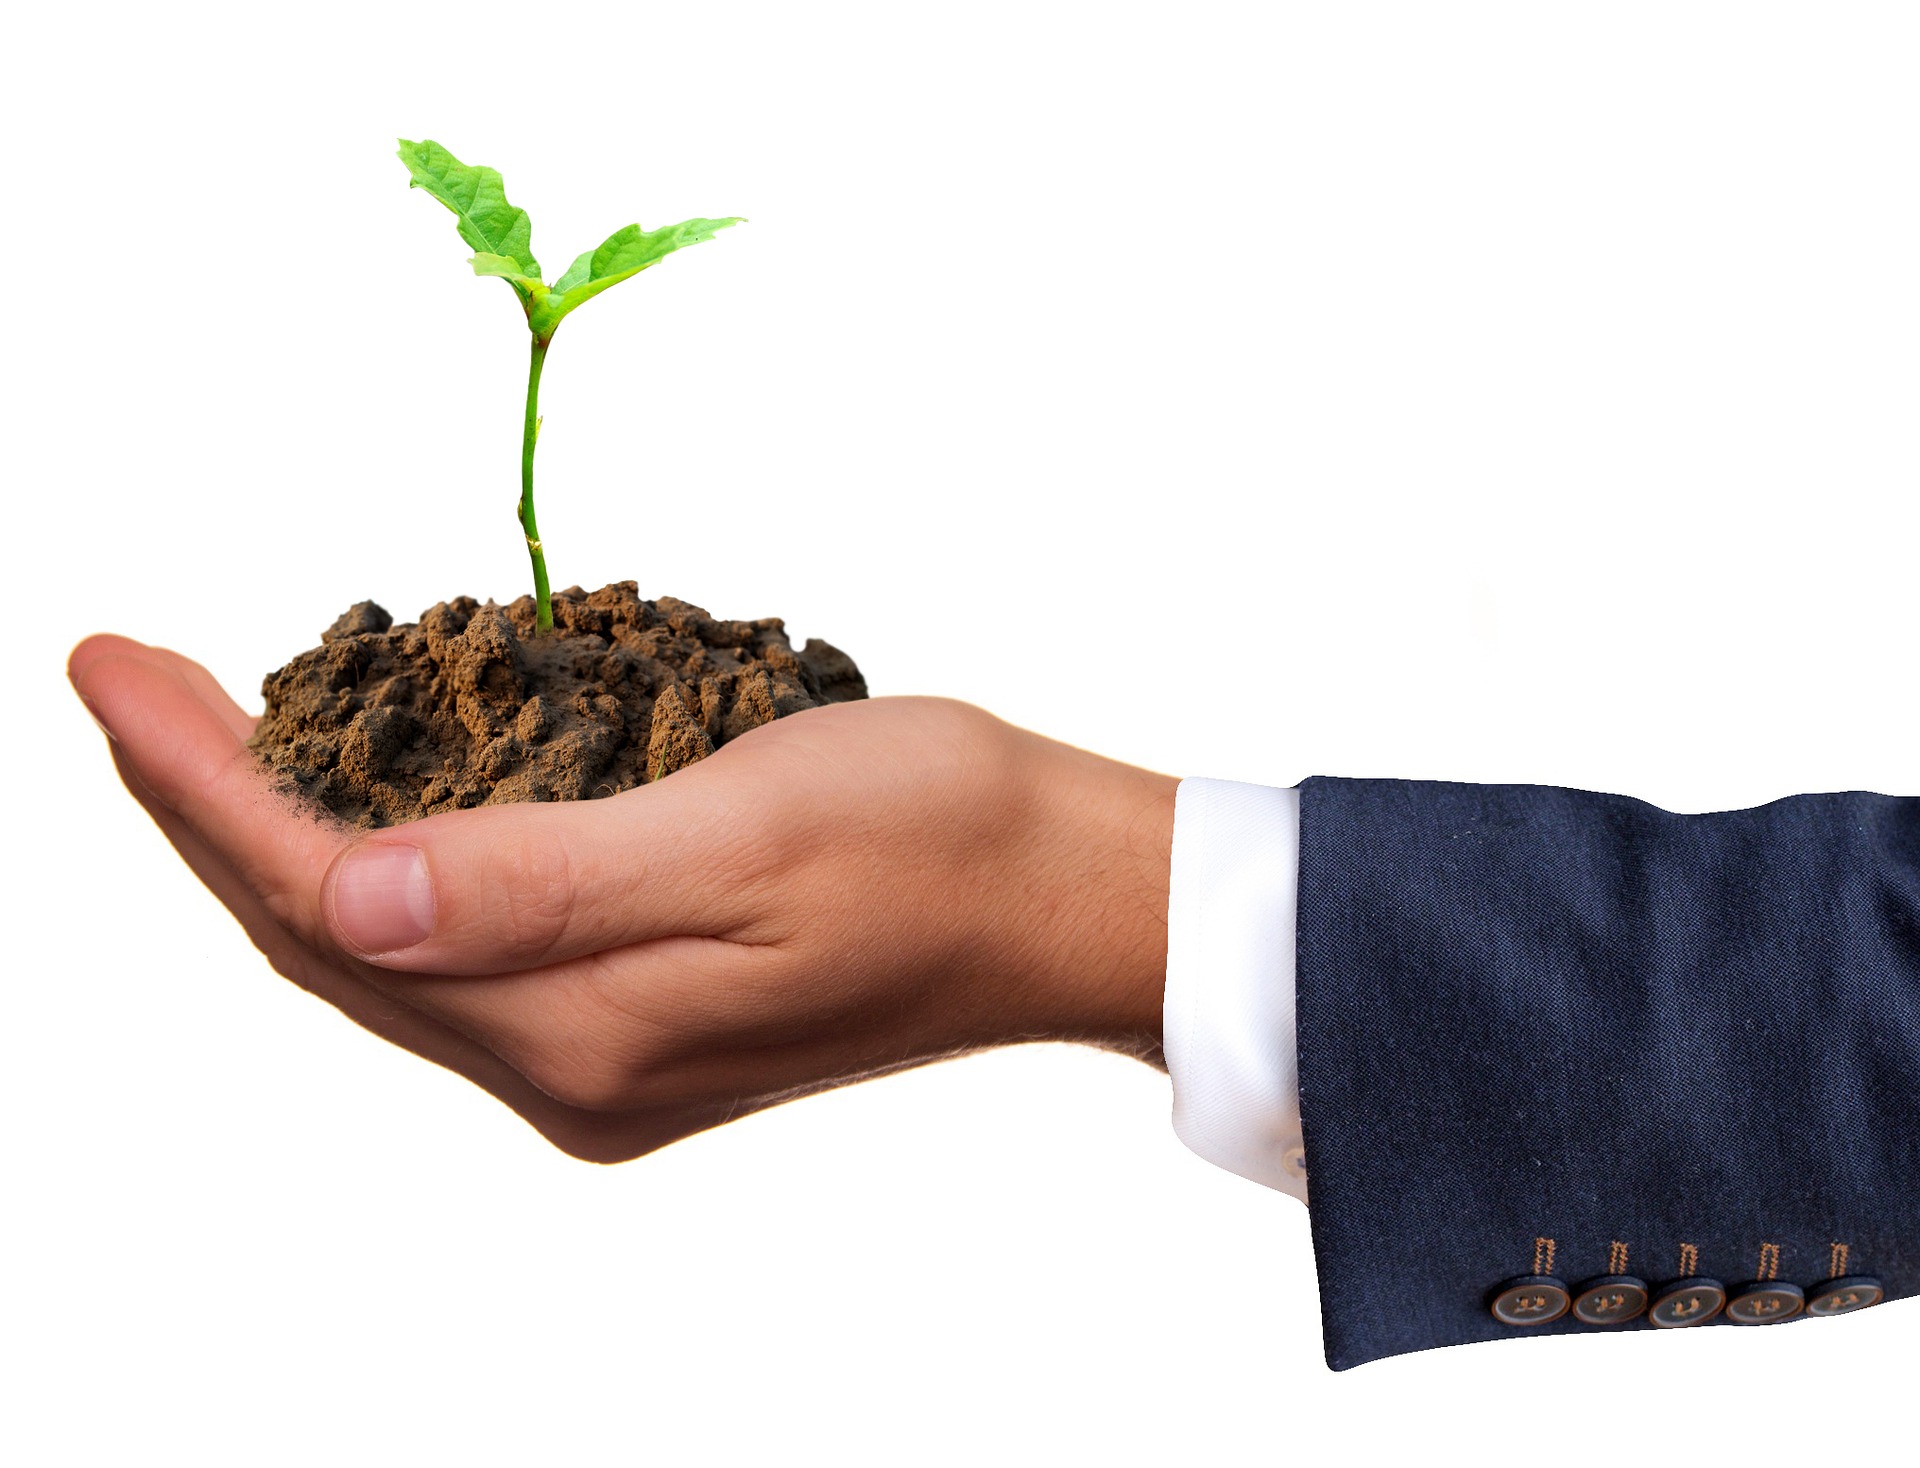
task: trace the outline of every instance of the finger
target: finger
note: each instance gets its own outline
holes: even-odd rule
[[[502,1101],[557,1144],[584,1156],[589,1126],[561,1102],[532,1083],[506,1059],[457,1024],[446,1023],[300,943],[180,817],[149,791],[130,761],[116,747],[113,757],[125,784],[195,874],[236,917],[252,941],[279,973],[378,1037],[461,1076]],[[594,1156],[604,1149],[604,1142],[594,1142]]]
[[[244,742],[231,708],[211,707],[182,670],[185,659],[117,639],[113,647],[83,647],[74,686],[116,742],[116,750],[156,802],[172,811],[282,925],[308,947],[325,952],[332,941],[318,909],[320,885],[329,864],[350,839],[347,830],[336,822],[314,821],[275,789]]]
[[[172,668],[211,711],[242,741],[250,738],[258,722],[258,717],[245,713],[207,669],[198,663],[168,649],[154,648],[149,652],[164,665]]]
[[[77,689],[87,668],[103,657],[119,655],[139,656],[151,651],[146,645],[116,634],[94,634],[82,640],[69,654],[67,670],[70,681]]]
[[[282,925],[224,862],[146,787],[131,762],[117,746],[110,746],[110,754],[125,786],[200,881],[234,916],[255,946],[281,974],[308,988],[302,971],[313,955]]]
[[[775,854],[756,838],[755,798],[730,793],[733,776],[696,766],[663,783],[603,801],[496,807],[437,816],[356,840],[339,823],[311,821],[272,788],[230,719],[196,692],[179,656],[116,639],[82,658],[74,681],[151,791],[202,839],[304,944],[411,971],[469,974],[509,972],[666,935],[730,936],[755,915],[756,881]]]
[[[472,976],[390,973],[381,975],[408,1003],[463,1029],[484,1035],[498,1054],[547,1094],[573,1108],[600,1113],[628,1109],[672,1095],[648,1094],[643,1081],[657,1079],[687,1054],[707,1049],[697,1016],[676,1009],[671,996],[688,989],[725,991],[734,979],[751,971],[753,955],[766,953],[708,939],[673,939],[511,974]]]
[[[81,641],[69,656],[67,675],[78,691],[86,670],[104,658],[115,656],[132,657],[172,668],[216,715],[241,739],[249,738],[258,720],[254,716],[246,714],[203,666],[167,649],[155,648],[112,634],[98,634]]]
[[[172,811],[148,790],[129,760],[116,747],[112,755],[124,783],[197,877],[232,913],[255,946],[282,975],[341,1009],[357,1022],[395,1044],[446,1063],[444,1040],[455,1040],[459,1049],[472,1048],[473,1042],[391,996],[373,990],[322,959],[280,924],[238,876]]]
[[[87,690],[85,676],[89,668],[103,658],[113,656],[137,656],[149,650],[142,644],[114,634],[96,634],[84,639],[71,650],[66,664],[69,681],[98,727],[111,739],[112,734]]]
[[[491,1046],[544,1092],[577,1112],[672,1118],[680,1136],[766,1105],[965,1052],[977,1046],[942,1025],[917,1024],[893,1006],[876,1006],[853,993],[822,1000],[819,983],[803,980],[784,951],[704,939],[669,939],[511,975],[453,977],[401,974],[387,976],[410,1003],[486,1034]],[[694,1114],[712,1116],[696,1125],[684,1124]]]
[[[753,813],[729,795],[729,782],[694,766],[668,781],[592,802],[510,805],[451,812],[365,836],[342,852],[327,875],[322,902],[329,931],[344,950],[369,962],[417,973],[472,975],[509,973],[669,936],[738,938],[761,910],[765,874],[774,855],[759,839]]]

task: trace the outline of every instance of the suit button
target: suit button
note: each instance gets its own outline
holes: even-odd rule
[[[1623,1324],[1638,1317],[1647,1307],[1650,1291],[1644,1282],[1631,1276],[1615,1275],[1596,1278],[1581,1285],[1571,1307],[1574,1316],[1585,1324],[1606,1326]]]
[[[1823,1317],[1843,1315],[1878,1304],[1885,1294],[1879,1280],[1865,1276],[1848,1276],[1826,1281],[1816,1287],[1806,1301],[1806,1314]]]
[[[1719,1313],[1726,1301],[1726,1290],[1717,1280],[1696,1276],[1675,1281],[1661,1287],[1657,1293],[1649,1312],[1649,1318],[1655,1326],[1665,1328],[1687,1327],[1704,1323]]]
[[[1536,1275],[1515,1278],[1500,1285],[1491,1302],[1491,1311],[1496,1319],[1509,1326],[1531,1326],[1551,1322],[1565,1314],[1570,1304],[1567,1287],[1557,1278]]]
[[[1797,1285],[1774,1281],[1763,1281],[1744,1285],[1734,1292],[1726,1307],[1727,1317],[1736,1323],[1746,1325],[1777,1323],[1800,1313],[1805,1303],[1803,1292]]]

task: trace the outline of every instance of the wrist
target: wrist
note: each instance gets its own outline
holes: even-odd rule
[[[1024,844],[1030,858],[1021,865],[1019,939],[1044,1038],[1100,1045],[1162,1066],[1162,1022],[1167,952],[1167,918],[1176,779],[1114,761],[1051,740],[1032,738],[1024,773],[1024,804],[1032,838]]]

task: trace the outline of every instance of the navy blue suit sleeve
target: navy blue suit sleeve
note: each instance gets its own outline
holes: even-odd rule
[[[1655,1284],[1695,1273],[1735,1285],[1772,1276],[1812,1291],[1834,1274],[1877,1276],[1889,1299],[1920,1292],[1920,800],[1865,794],[1806,795],[1731,814],[1677,815],[1624,797],[1550,788],[1317,778],[1303,784],[1297,985],[1300,1097],[1328,1363],[1336,1370],[1395,1354],[1461,1343],[1605,1329],[1572,1318],[1518,1329],[1493,1318],[1489,1296],[1505,1278],[1545,1273],[1569,1282],[1628,1272]]]

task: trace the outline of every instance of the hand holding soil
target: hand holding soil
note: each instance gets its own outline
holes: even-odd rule
[[[971,706],[939,699],[889,698],[807,708],[746,732],[670,778],[604,799],[452,810],[390,829],[358,832],[280,793],[247,746],[256,725],[197,663],[122,638],[92,637],[72,654],[70,678],[107,733],[123,781],[277,969],[375,1033],[474,1080],[575,1157],[619,1162],[776,1102],[976,1049],[1035,1040],[1083,1041],[1158,1062],[1174,781],[1018,730]]]

